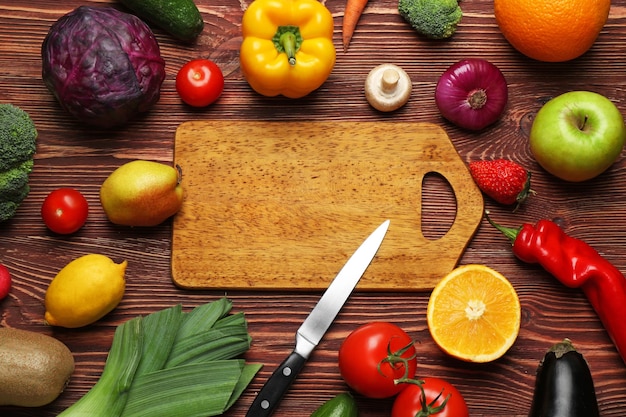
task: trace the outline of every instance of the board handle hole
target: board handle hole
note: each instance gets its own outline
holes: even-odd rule
[[[421,196],[421,225],[422,235],[429,240],[437,240],[443,237],[450,229],[454,223],[457,211],[457,201],[454,191],[446,178],[441,174],[434,172],[427,172],[422,179]]]

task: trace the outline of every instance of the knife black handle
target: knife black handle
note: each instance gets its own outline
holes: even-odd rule
[[[286,358],[272,374],[260,391],[247,412],[246,417],[269,417],[275,410],[283,396],[286,392],[302,369],[306,361],[304,357],[294,351]]]

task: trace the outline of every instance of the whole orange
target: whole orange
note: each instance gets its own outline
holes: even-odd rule
[[[540,61],[551,62],[564,62],[578,57],[591,48],[606,22],[609,14],[610,6],[610,0],[494,0],[494,12],[497,23],[503,35],[513,47],[526,56]]]

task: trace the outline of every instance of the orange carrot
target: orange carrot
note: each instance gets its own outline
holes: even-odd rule
[[[358,21],[368,2],[368,0],[347,0],[343,20],[342,31],[344,52],[347,51],[350,42],[357,25]]]

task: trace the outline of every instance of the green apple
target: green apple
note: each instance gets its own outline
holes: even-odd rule
[[[587,91],[573,91],[565,93],[550,100],[539,110],[532,124],[530,135],[530,149],[537,162],[547,171],[557,177],[570,182],[581,182],[596,177],[610,167],[620,155],[626,139],[626,129],[623,116],[617,107],[606,97],[598,93]]]
[[[118,167],[103,183],[100,190],[100,198],[102,206],[107,216],[112,223],[129,226],[156,226],[179,211],[183,202],[183,189],[180,183],[180,171],[172,166],[152,161],[136,160]]]

